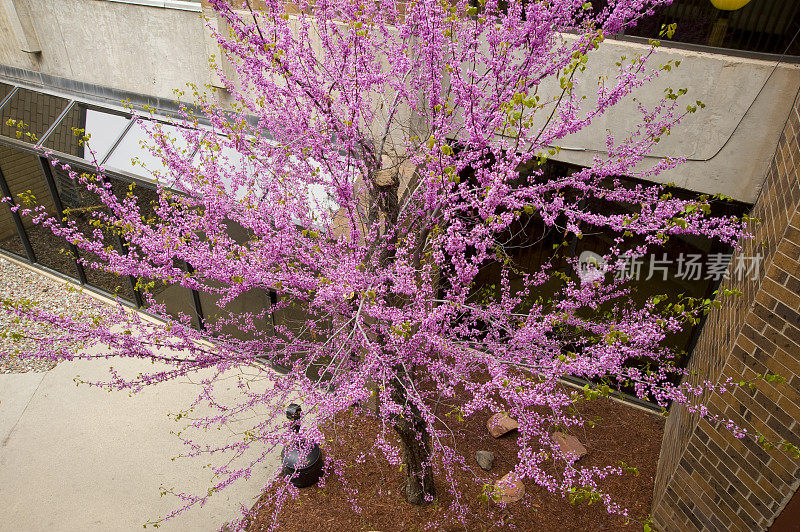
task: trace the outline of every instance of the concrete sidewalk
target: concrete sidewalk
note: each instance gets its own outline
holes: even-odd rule
[[[78,375],[87,380],[105,380],[110,365],[128,375],[154,371],[152,363],[133,360],[63,362],[47,373],[0,374],[0,531],[114,531],[141,530],[146,521],[158,519],[183,505],[172,495],[160,497],[159,486],[194,494],[204,494],[212,484],[210,471],[202,466],[217,462],[211,457],[171,460],[187,448],[170,431],[180,431],[186,423],[173,421],[167,415],[187,408],[196,398],[200,388],[185,378],[146,389],[132,397],[123,392],[109,392],[86,385],[77,386],[73,380]],[[159,530],[212,531],[238,516],[240,505],[252,506],[267,478],[277,466],[279,458],[274,455],[267,464],[254,473],[250,480],[240,480],[213,496],[204,507],[191,509],[185,514],[163,523]],[[210,434],[194,434],[194,441],[233,442],[234,431],[213,429]],[[236,375],[217,384],[214,391],[222,398],[234,399],[238,394]]]

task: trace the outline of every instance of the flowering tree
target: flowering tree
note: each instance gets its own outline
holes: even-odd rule
[[[618,176],[649,178],[680,163],[676,158],[645,164],[648,151],[695,107],[669,89],[658,102],[639,102],[640,125],[623,138],[607,137],[607,152],[596,156],[591,166],[557,178],[545,170],[563,138],[582,130],[636,90],[675,65],[651,65],[657,42],[598,79],[585,71],[606,35],[616,33],[667,0],[610,0],[597,7],[582,0],[417,0],[406,3],[321,0],[291,5],[279,0],[233,6],[223,0],[210,0],[226,30],[215,33],[225,57],[236,69],[217,68],[234,103],[223,105],[212,95],[194,94],[210,124],[201,128],[187,111],[179,139],[154,126],[152,150],[164,160],[156,199],[145,208],[136,189],[116,191],[99,167],[90,175],[65,169],[108,207],[92,214],[98,229],[90,233],[30,205],[19,210],[99,259],[83,259],[85,266],[209,293],[218,301],[217,320],[192,329],[189,316],[171,317],[153,302],[164,323],[153,323],[123,309],[82,321],[7,302],[6,310],[22,318],[53,323],[66,333],[41,339],[37,356],[64,359],[92,356],[73,345],[104,345],[102,355],[152,359],[169,366],[131,379],[115,373],[105,387],[136,390],[196,371],[213,369],[198,400],[218,409],[218,414],[195,422],[198,426],[221,424],[255,408],[262,415],[236,444],[216,449],[189,440],[190,454],[211,452],[239,454],[252,445],[264,450],[243,468],[219,468],[220,481],[208,494],[251,472],[269,453],[297,437],[280,422],[285,402],[299,397],[309,415],[299,435],[306,441],[323,442],[320,426],[357,402],[376,401],[383,430],[374,444],[407,474],[406,499],[419,505],[435,499],[435,474],[452,480],[453,467],[465,467],[448,438],[448,423],[437,409],[441,400],[459,400],[461,417],[505,410],[519,421],[519,461],[513,473],[557,493],[596,489],[596,480],[621,469],[582,467],[548,437],[553,425],[568,429],[584,423],[569,407],[604,390],[587,386],[582,394],[559,384],[565,375],[624,385],[665,406],[672,400],[707,415],[695,402],[702,390],[673,384],[680,373],[664,340],[706,312],[711,302],[636,301],[620,272],[628,256],[661,246],[675,235],[701,235],[733,244],[747,229],[741,220],[710,215],[709,198],[678,200],[653,183],[626,187]],[[274,381],[266,392],[243,389],[238,404],[217,404],[211,394],[213,380],[233,368],[251,365]],[[565,243],[601,231],[614,241],[598,268],[582,272]],[[509,242],[542,237],[535,230],[557,238],[551,257],[524,271],[515,263]],[[232,301],[254,289],[277,291],[281,299],[264,313],[229,311]],[[301,318],[261,327],[269,313],[291,310]],[[478,285],[479,273],[490,266],[499,272],[492,288]],[[563,463],[563,474],[548,473],[542,464],[555,457]],[[606,495],[600,495],[610,511],[625,513]],[[335,456],[328,456],[328,472],[342,469]],[[124,249],[109,244],[116,234],[124,238]],[[185,496],[186,508],[207,498]],[[274,375],[270,365],[289,369]]]

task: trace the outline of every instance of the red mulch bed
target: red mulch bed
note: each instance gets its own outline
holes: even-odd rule
[[[642,530],[642,523],[649,515],[656,469],[664,423],[663,418],[607,400],[594,400],[579,405],[578,409],[585,418],[596,423],[594,427],[586,426],[575,434],[588,449],[589,454],[580,460],[580,465],[593,466],[619,465],[620,460],[638,469],[638,474],[612,475],[600,482],[600,488],[628,510],[632,520],[628,522],[618,516],[609,514],[602,503],[572,503],[527,481],[525,499],[503,508],[479,498],[482,482],[493,482],[511,470],[517,456],[516,430],[496,440],[490,436],[485,425],[490,413],[479,414],[463,421],[450,418],[458,450],[466,459],[471,471],[456,470],[455,475],[462,488],[462,499],[471,509],[465,524],[441,519],[452,499],[441,475],[437,477],[437,502],[426,507],[417,507],[406,503],[403,497],[404,474],[388,464],[380,453],[344,470],[350,489],[355,491],[361,512],[357,513],[349,502],[341,480],[334,475],[328,477],[323,488],[316,486],[301,490],[298,499],[287,499],[278,517],[279,531],[377,531],[386,532],[430,529],[440,531],[481,531],[513,529],[531,531],[581,531]],[[352,464],[361,452],[369,450],[377,429],[376,422],[356,407],[351,413],[337,417],[336,426],[326,430],[329,439],[324,447]],[[274,508],[269,502],[274,495],[274,488],[263,495],[256,507],[265,502],[247,528],[250,532],[268,530],[273,518]],[[497,457],[491,471],[484,473],[473,460],[476,450],[491,450]]]

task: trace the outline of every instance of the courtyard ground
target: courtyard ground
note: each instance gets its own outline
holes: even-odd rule
[[[100,380],[107,378],[109,365],[129,375],[155,369],[151,363],[138,360],[104,360],[35,364],[13,360],[13,351],[21,347],[4,338],[0,362],[0,530],[29,531],[139,531],[147,521],[157,519],[182,506],[177,497],[160,495],[161,486],[200,495],[211,486],[212,475],[204,465],[212,459],[172,459],[187,450],[174,433],[184,428],[167,415],[182,411],[196,399],[199,388],[188,377],[146,389],[132,396],[82,385],[77,387],[73,379]],[[196,508],[163,524],[158,530],[211,531],[240,515],[240,505],[251,506],[263,487],[263,479],[255,475],[250,481],[240,480],[214,496],[201,508]],[[0,259],[0,295],[47,297],[45,304],[68,306],[72,304],[93,305],[97,302],[66,288],[65,284]],[[222,399],[235,397],[238,392],[235,379],[222,380],[216,389]],[[235,429],[227,433],[215,430],[202,437],[219,443],[236,437]],[[272,456],[264,467],[265,475],[277,465],[277,458]],[[9,287],[16,287],[17,292],[9,294]]]
[[[356,409],[338,418],[336,424],[327,427],[325,449],[332,450],[347,463],[343,482],[337,477],[327,478],[324,489],[316,486],[301,490],[298,499],[287,501],[279,515],[280,532],[330,531],[359,531],[394,532],[431,530],[439,532],[506,530],[546,532],[643,530],[643,523],[649,516],[653,492],[653,485],[664,426],[664,418],[609,400],[596,400],[578,405],[581,414],[594,424],[574,433],[589,450],[578,464],[582,466],[615,466],[623,462],[633,469],[621,476],[612,475],[599,483],[599,487],[630,512],[631,522],[608,513],[602,504],[574,503],[527,482],[525,498],[502,509],[480,497],[483,484],[491,484],[511,470],[517,460],[516,430],[495,440],[488,432],[485,423],[491,413],[481,412],[462,421],[452,420],[451,426],[457,451],[467,458],[467,470],[455,470],[455,478],[465,487],[460,494],[470,511],[464,523],[442,519],[443,511],[453,499],[441,474],[437,479],[438,501],[426,507],[410,506],[403,499],[404,473],[393,467],[378,453],[359,461],[359,454],[369,451],[379,426],[373,418]],[[250,524],[250,532],[269,530],[274,514],[274,490],[262,496],[256,517]],[[477,450],[490,450],[497,456],[493,468],[487,472],[480,469],[473,458]],[[354,493],[361,512],[354,512],[349,493]]]

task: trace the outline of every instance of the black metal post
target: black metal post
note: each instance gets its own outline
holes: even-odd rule
[[[140,291],[136,287],[137,283],[137,279],[132,275],[128,275],[129,284],[134,296],[134,301],[137,308],[144,308],[144,299]],[[129,248],[127,242],[119,235],[117,235],[118,243],[123,253],[123,254],[127,255]]]
[[[278,296],[276,290],[269,290],[270,310],[271,321],[273,326],[273,335],[277,335],[276,327],[275,312],[275,307],[278,301]]]
[[[205,330],[204,315],[201,302],[198,291],[193,288],[191,291],[197,317],[198,317],[198,326],[200,330]],[[193,276],[195,270],[188,262],[184,261],[184,264],[188,273]]]
[[[13,220],[18,231],[18,235],[26,252],[28,260],[32,262],[36,262],[36,257],[33,249],[23,225],[21,218],[18,213],[10,208],[16,205],[9,187],[5,179],[1,169],[0,170],[0,190],[4,197],[9,197],[10,199],[8,205]]]

